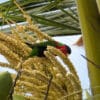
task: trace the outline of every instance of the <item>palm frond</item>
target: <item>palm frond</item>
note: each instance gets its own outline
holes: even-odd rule
[[[81,33],[77,13],[76,5],[74,0],[17,0],[18,3],[23,9],[25,11],[31,16],[33,21],[39,26],[41,30],[51,35],[72,35],[79,34]],[[0,8],[1,15],[4,17],[0,18],[0,26],[8,24],[5,22],[11,20],[12,20],[16,22],[16,23],[25,22],[25,18],[24,18],[22,13],[13,2],[13,0],[11,0],[1,4],[0,5],[1,10]]]

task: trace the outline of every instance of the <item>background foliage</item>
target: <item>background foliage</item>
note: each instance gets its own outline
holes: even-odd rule
[[[77,12],[76,5],[74,0],[17,0],[17,1],[24,10],[31,16],[34,21],[34,23],[38,25],[42,31],[43,31],[49,34],[54,36],[61,35],[74,35],[79,34],[81,33],[79,23]],[[13,23],[12,21],[19,23],[23,22],[26,20],[23,17],[21,12],[16,6],[13,2],[13,0],[10,0],[4,3],[0,4],[0,16],[1,16],[0,20],[0,24],[1,26],[7,24],[7,21],[11,23]],[[4,30],[7,32],[9,32],[9,28],[8,28]],[[25,24],[27,23],[22,23]]]

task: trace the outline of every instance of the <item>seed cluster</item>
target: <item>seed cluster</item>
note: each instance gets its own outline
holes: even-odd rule
[[[23,95],[26,99],[27,100],[46,100],[46,99],[43,98],[48,98],[47,100],[82,100],[81,86],[80,83],[79,78],[75,69],[72,63],[68,57],[68,55],[64,55],[62,52],[55,48],[51,46],[48,46],[46,51],[44,51],[44,53],[45,57],[36,57],[38,56],[29,57],[29,55],[32,50],[26,43],[25,45],[25,41],[29,41],[35,44],[38,41],[48,40],[52,40],[52,38],[45,33],[41,32],[41,30],[35,25],[33,23],[30,17],[31,16],[29,16],[25,14],[24,16],[29,24],[23,26],[21,25],[17,25],[16,28],[15,28],[11,30],[13,32],[9,35],[7,35],[7,33],[0,32],[0,53],[5,56],[9,63],[9,64],[1,62],[0,63],[1,66],[12,68],[16,70],[17,72],[19,69],[19,65],[18,65],[21,60],[23,60],[22,65],[21,74],[19,78],[16,83],[16,85],[14,88],[14,94],[16,94]],[[56,57],[56,56],[60,57],[65,64],[68,69],[68,70],[60,63]],[[32,31],[33,34],[36,34],[36,37],[33,35],[28,34],[29,31]],[[17,75],[12,74],[13,79],[15,79],[15,76]],[[51,78],[52,75],[52,80],[50,80]],[[47,90],[48,88],[49,86],[49,90]],[[23,11],[21,8],[20,9]]]

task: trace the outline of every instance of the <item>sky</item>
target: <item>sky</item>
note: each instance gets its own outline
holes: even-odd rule
[[[9,0],[0,0],[0,4],[1,3],[8,1]]]

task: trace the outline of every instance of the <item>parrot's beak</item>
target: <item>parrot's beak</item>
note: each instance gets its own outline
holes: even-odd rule
[[[69,54],[71,54],[71,48],[68,46],[66,46],[66,50],[68,51],[65,51]]]

